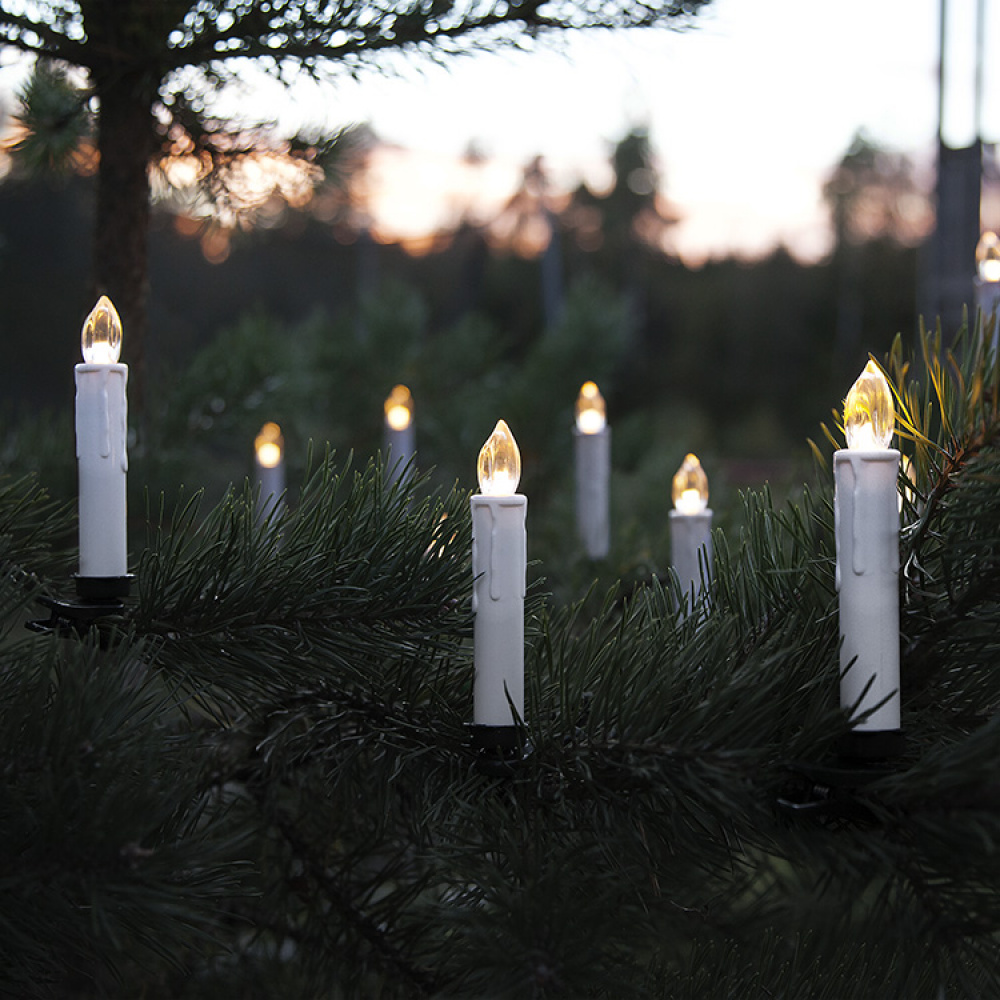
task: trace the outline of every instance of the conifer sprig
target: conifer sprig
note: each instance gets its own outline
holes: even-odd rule
[[[338,470],[329,454],[305,483],[299,496],[261,522],[249,487],[231,492],[202,520],[197,498],[180,507],[168,524],[162,510],[138,569],[140,599],[132,620],[138,634],[158,639],[153,651],[159,668],[185,677],[216,699],[242,704],[278,691],[320,689],[335,676],[337,684],[371,684],[387,661],[430,655],[436,649],[454,649],[468,631],[468,605],[459,598],[470,589],[468,565],[469,530],[463,495],[417,500],[405,486],[387,484],[374,461],[362,472]]]

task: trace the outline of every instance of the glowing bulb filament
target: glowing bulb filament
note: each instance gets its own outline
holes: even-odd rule
[[[103,294],[84,322],[81,335],[82,356],[87,364],[114,364],[118,362],[121,350],[122,330],[120,318],[110,299]]]
[[[697,457],[690,452],[685,458],[680,468],[673,478],[672,489],[672,497],[675,509],[682,514],[689,515],[702,513],[707,507],[709,493],[707,477]]]
[[[273,422],[269,422],[264,424],[255,440],[255,450],[258,463],[264,468],[275,468],[282,460],[284,441],[279,425]]]
[[[887,381],[878,366],[870,360],[848,393],[844,405],[844,424],[848,448],[855,450],[885,449],[889,447],[894,428],[894,408],[890,389]]]
[[[384,403],[385,420],[391,430],[400,431],[407,429],[412,421],[413,409],[413,399],[409,389],[405,385],[399,384],[394,387]]]
[[[582,384],[576,403],[576,426],[581,433],[588,434],[600,433],[606,427],[606,404],[595,382],[589,381]]]
[[[520,479],[521,469],[521,461],[519,449],[513,436],[505,421],[501,419],[479,453],[477,465],[477,471],[480,490],[483,495],[506,496],[514,494]]]

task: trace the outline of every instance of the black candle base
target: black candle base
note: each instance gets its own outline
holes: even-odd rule
[[[868,762],[883,761],[902,756],[906,749],[906,740],[902,730],[853,730],[837,741],[836,748],[838,756],[845,761]]]
[[[130,574],[120,577],[91,577],[83,576],[76,574],[74,578],[78,597],[85,602],[90,601],[96,602],[121,599],[128,596],[134,576]]]
[[[481,773],[494,777],[510,777],[517,773],[519,767],[531,752],[531,746],[523,726],[490,726],[473,724],[469,727],[472,745],[478,752],[475,768]]]

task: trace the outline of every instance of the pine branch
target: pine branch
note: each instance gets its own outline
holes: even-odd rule
[[[173,716],[174,699],[136,667],[137,650],[122,646],[106,653],[91,645],[39,638],[5,649],[5,668],[0,674],[0,759],[3,763],[0,803],[0,881],[4,888],[0,909],[4,956],[1,982],[22,996],[68,995],[83,982],[113,984],[125,963],[176,963],[206,947],[215,934],[218,903],[238,893],[245,870],[238,861],[241,833],[231,830],[200,794],[196,746],[163,724]]]
[[[1000,638],[997,368],[983,350],[943,357],[926,340],[918,362],[894,363],[903,425],[914,445],[916,500],[904,505],[903,555],[916,569],[903,588],[903,714],[910,747],[892,767],[847,778],[821,799],[822,770],[837,770],[833,746],[849,725],[838,703],[832,488],[829,477],[780,510],[765,492],[746,495],[746,526],[738,541],[716,536],[714,580],[703,601],[685,615],[676,579],[555,609],[529,601],[526,728],[533,752],[502,781],[479,773],[463,728],[471,713],[469,522],[466,496],[421,499],[422,484],[387,488],[377,464],[355,474],[324,459],[286,510],[259,524],[250,490],[232,493],[203,519],[194,503],[151,525],[131,624],[106,652],[86,643],[14,644],[0,674],[0,752],[5,763],[0,800],[0,857],[18,859],[1,873],[0,924],[20,954],[7,978],[91,990],[111,982],[163,986],[165,996],[247,987],[243,992],[520,997],[887,997],[990,996],[1000,991],[1000,790],[995,766],[1000,750]],[[30,890],[46,916],[20,927],[15,920]],[[199,959],[209,931],[220,936],[229,956]],[[151,970],[145,976],[122,960],[134,944]],[[788,807],[804,784],[813,797],[804,811]],[[0,522],[20,494],[0,492]],[[226,890],[240,893],[218,913],[209,909]],[[10,551],[33,554],[30,529]],[[171,956],[187,967],[172,978],[163,972]],[[223,865],[240,857],[252,871]]]
[[[370,918],[354,901],[350,888],[346,891],[321,857],[324,852],[317,852],[299,833],[296,827],[289,819],[270,809],[258,797],[258,803],[270,823],[276,827],[296,859],[302,862],[308,875],[318,886],[324,898],[331,902],[335,910],[378,955],[381,961],[412,990],[417,991],[414,995],[431,996],[439,992],[439,986],[431,971],[414,965],[405,952],[401,951],[385,928]]]
[[[295,509],[284,508],[264,525],[257,525],[253,495],[232,493],[200,523],[196,501],[179,510],[168,535],[163,514],[139,567],[140,595],[134,622],[139,634],[157,638],[156,665],[197,685],[209,684],[199,695],[237,704],[277,691],[321,689],[332,677],[367,684],[383,672],[382,664],[401,655],[416,657],[455,647],[468,632],[468,519],[462,496],[416,502],[404,487],[384,487],[381,471],[373,463],[363,474],[337,473],[329,456],[304,486]]]
[[[3,610],[4,627],[9,629],[20,625],[22,612],[48,587],[47,580],[68,575],[71,564],[64,553],[56,549],[72,530],[69,511],[64,505],[54,502],[31,475],[20,479],[1,479],[0,485],[0,606]]]

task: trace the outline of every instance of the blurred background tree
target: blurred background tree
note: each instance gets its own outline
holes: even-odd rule
[[[473,484],[473,458],[499,415],[509,420],[525,454],[525,485],[533,497],[532,551],[549,562],[566,546],[571,511],[569,437],[575,393],[585,378],[600,382],[614,430],[614,525],[617,541],[609,569],[620,577],[664,565],[670,478],[687,450],[698,453],[709,471],[719,524],[742,515],[736,491],[768,481],[779,493],[801,481],[810,459],[802,443],[841,398],[868,356],[916,325],[916,232],[856,224],[860,208],[889,197],[919,218],[927,204],[913,176],[883,150],[849,151],[827,186],[837,239],[828,257],[810,264],[781,249],[761,259],[717,259],[692,268],[670,252],[670,232],[677,213],[662,193],[663,166],[653,161],[643,129],[626,134],[608,156],[611,180],[603,190],[557,194],[541,163],[531,164],[521,189],[494,218],[461,220],[416,249],[386,241],[359,209],[377,139],[360,128],[342,139],[334,174],[300,201],[292,190],[267,192],[237,223],[220,218],[200,180],[159,200],[152,215],[148,422],[145,438],[133,452],[134,510],[144,510],[143,489],[172,492],[178,482],[220,493],[249,471],[252,439],[264,420],[277,420],[285,429],[291,473],[303,470],[310,441],[367,457],[381,446],[382,402],[394,383],[406,382],[416,397],[418,462],[442,487]],[[88,177],[86,160],[61,182],[15,173],[0,186],[0,295],[5,303],[0,391],[9,408],[3,457],[8,468],[36,468],[49,488],[69,499],[74,487],[71,366],[78,356],[76,329],[90,296],[87,277]],[[858,301],[855,336],[838,340],[847,293]],[[553,275],[557,276],[561,306],[554,321],[545,305]],[[903,209],[888,206],[876,219],[897,219]]]
[[[931,207],[916,178],[913,165],[906,156],[881,148],[862,133],[856,135],[824,186],[823,194],[830,211],[835,241],[831,265],[836,283],[836,330],[833,350],[838,367],[856,356],[867,326],[884,323],[915,297],[916,250],[928,232],[932,217]],[[865,285],[874,279],[877,283],[878,295]]]
[[[0,44],[83,70],[78,89],[79,104],[93,114],[98,177],[94,231],[94,277],[98,291],[112,296],[129,331],[135,402],[140,404],[146,323],[147,249],[150,214],[149,175],[150,162],[172,152],[242,153],[246,148],[238,137],[219,140],[218,129],[205,123],[212,92],[233,81],[250,60],[262,63],[285,82],[301,67],[314,74],[336,67],[351,68],[390,49],[420,49],[445,54],[469,45],[515,44],[520,36],[568,28],[645,26],[688,18],[709,0],[659,0],[655,3],[614,2],[600,5],[552,5],[532,0],[500,0],[470,7],[460,3],[319,5],[301,0],[198,0],[116,0],[59,0],[27,7],[16,0],[0,3]],[[80,114],[70,103],[70,111],[54,116],[27,111],[24,122],[47,126],[63,136],[64,141],[46,140],[50,150],[69,145],[64,138],[80,136]],[[35,86],[25,89],[25,99],[44,97],[46,88]]]

